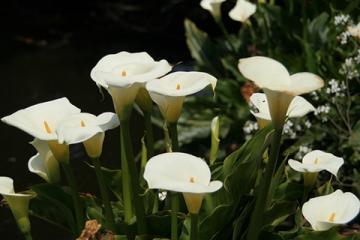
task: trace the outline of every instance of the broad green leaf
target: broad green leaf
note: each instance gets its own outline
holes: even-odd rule
[[[222,66],[216,46],[211,40],[208,36],[206,32],[204,32],[197,28],[193,22],[188,19],[184,21],[186,41],[192,56],[196,60],[200,67],[204,68],[208,72],[214,75],[219,77],[223,75],[223,71]]]
[[[359,235],[357,236],[351,236],[345,237],[347,236],[342,236],[338,233],[338,229],[339,228],[335,227],[327,231],[311,231],[311,230],[304,232],[306,233],[301,234],[294,239],[295,240],[340,240],[354,240],[359,239]]]
[[[75,221],[73,213],[74,212],[70,193],[66,191],[62,188],[60,186],[46,183],[43,184],[35,185],[30,188],[37,194],[37,197],[31,201],[30,208],[30,214],[31,214],[60,227],[66,229],[71,232],[75,235],[77,232]]]
[[[287,217],[295,213],[297,208],[297,202],[293,201],[283,201],[281,202],[275,203],[270,209],[265,212],[264,221],[264,225],[270,225],[274,227],[278,225],[284,221]]]

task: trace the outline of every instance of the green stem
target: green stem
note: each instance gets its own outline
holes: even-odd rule
[[[178,228],[177,213],[179,210],[179,198],[177,194],[178,193],[172,192],[170,196],[171,206],[171,240],[177,240],[178,238]]]
[[[177,128],[177,122],[173,122],[175,123],[168,123],[168,128],[171,140],[172,151],[175,152],[179,151],[178,135]]]
[[[104,205],[105,211],[106,222],[108,229],[110,229],[114,234],[116,230],[115,227],[114,216],[112,210],[111,204],[110,202],[108,190],[106,186],[101,168],[101,164],[99,160],[99,158],[93,158],[92,160],[94,165],[95,171],[97,178],[101,195],[102,201]]]
[[[194,214],[192,213],[190,214],[191,216],[191,229],[190,240],[198,240],[198,214]]]
[[[237,53],[236,47],[233,45],[229,34],[223,23],[221,19],[219,19],[216,21],[225,37],[225,38],[227,41],[231,49],[234,53]]]
[[[255,207],[252,213],[251,217],[248,231],[247,236],[247,240],[257,240],[261,231],[263,227],[263,217],[268,205],[268,201],[269,191],[271,185],[271,181],[276,168],[281,142],[282,131],[282,127],[276,128],[273,136],[272,143],[270,147],[269,161],[266,166],[265,172],[262,178],[257,192],[256,193]]]
[[[125,158],[127,162],[128,167],[130,176],[130,183],[128,182],[127,184],[131,184],[133,195],[133,201],[135,208],[135,210],[137,221],[138,234],[144,234],[147,232],[147,228],[145,216],[145,212],[144,205],[141,198],[140,193],[141,195],[141,189],[139,181],[139,177],[134,158],[129,126],[129,119],[119,121],[122,130],[121,133],[121,138],[122,148],[125,153]]]
[[[81,200],[79,194],[78,188],[74,174],[72,169],[69,163],[64,162],[60,162],[63,168],[71,190],[71,193],[75,211],[75,215],[77,224],[78,233],[80,234],[85,225],[84,224],[84,215]]]
[[[145,111],[144,113],[145,127],[146,135],[145,133],[146,139],[147,158],[148,159],[150,159],[153,155],[154,157],[154,145],[153,128],[151,120],[151,112]]]
[[[171,239],[173,240],[177,240],[178,238],[178,230],[177,213],[179,210],[179,196],[175,193],[171,193],[171,200],[170,198],[171,204]],[[172,151],[176,152],[179,151],[178,137],[177,128],[177,122],[173,122],[175,123],[169,123],[167,124],[171,140],[171,146]]]
[[[26,232],[28,233],[24,233],[23,235],[26,240],[32,240],[32,237],[30,232]]]
[[[131,220],[133,216],[132,197],[130,178],[129,170],[126,158],[126,154],[124,142],[122,139],[122,133],[123,131],[122,128],[120,132],[121,136],[121,160],[122,180],[123,197],[124,211],[124,222],[127,224],[131,224]]]

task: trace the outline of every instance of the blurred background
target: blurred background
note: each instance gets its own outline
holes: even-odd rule
[[[0,96],[1,102],[1,117],[8,115],[20,109],[42,102],[66,96],[72,103],[86,112],[97,114],[106,111],[113,111],[112,102],[107,93],[102,97],[94,83],[90,78],[90,71],[100,58],[107,54],[123,51],[134,52],[145,51],[158,60],[164,58],[173,64],[181,62],[191,66],[190,57],[185,41],[183,22],[185,18],[197,19],[199,23],[211,30],[212,19],[209,13],[200,8],[199,1],[189,0],[123,0],[53,1],[29,1],[13,0],[3,2],[0,11],[1,36],[0,41],[0,67],[2,87]],[[8,176],[14,179],[16,191],[20,191],[33,184],[42,182],[41,178],[27,171],[27,160],[37,152],[28,142],[32,141],[32,137],[17,129],[0,123],[0,139],[2,154],[0,172],[0,176]],[[83,179],[80,189],[84,192],[94,192],[97,188],[92,171],[85,172],[84,162],[85,158],[79,146],[72,150],[76,174]],[[102,160],[107,167],[118,167],[120,163],[118,147],[118,130],[110,132],[105,143]],[[49,236],[53,239],[69,239],[67,233],[37,219],[31,217],[34,239],[44,239]],[[0,208],[0,239],[22,239],[8,208]],[[138,139],[143,133],[141,123],[135,114],[134,121],[139,124],[134,141],[135,147],[139,147]]]

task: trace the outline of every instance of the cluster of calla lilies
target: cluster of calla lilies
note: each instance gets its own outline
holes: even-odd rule
[[[207,162],[202,159],[189,154],[180,152],[177,136],[177,124],[186,96],[194,94],[210,85],[214,91],[217,79],[207,73],[199,72],[175,72],[169,73],[172,69],[171,65],[165,60],[156,61],[145,52],[135,53],[121,52],[103,57],[91,71],[91,77],[99,87],[105,88],[112,97],[116,113],[105,112],[97,116],[82,112],[65,98],[42,103],[23,109],[3,118],[3,122],[21,129],[35,138],[32,144],[39,152],[28,161],[28,169],[53,185],[60,182],[60,166],[62,167],[71,191],[78,232],[83,229],[85,220],[84,211],[77,186],[77,182],[70,164],[70,156],[69,145],[82,143],[87,154],[92,161],[99,185],[103,206],[105,210],[106,229],[118,234],[107,187],[104,182],[100,159],[106,131],[120,126],[122,183],[124,213],[123,218],[125,223],[130,225],[135,215],[138,235],[147,234],[147,225],[142,195],[143,191],[139,182],[139,171],[136,164],[131,143],[130,118],[134,103],[138,105],[149,124],[146,124],[146,135],[147,161],[143,175],[150,189],[157,189],[169,191],[171,206],[171,239],[178,239],[178,223],[179,199],[182,194],[191,218],[191,230],[190,239],[198,239],[198,214],[201,208],[204,195],[219,190],[223,185],[221,181],[211,181],[211,172]],[[323,80],[317,76],[307,72],[290,75],[282,64],[270,58],[257,56],[239,60],[239,70],[247,78],[263,89],[264,93],[256,93],[251,96],[250,103],[251,113],[256,117],[261,128],[272,124],[274,131],[267,164],[259,186],[261,189],[255,197],[254,210],[249,224],[248,239],[258,239],[272,176],[278,157],[283,125],[288,118],[301,117],[315,109],[312,105],[299,95],[313,91],[323,86]],[[327,230],[333,226],[349,222],[359,213],[360,203],[354,194],[337,190],[332,194],[313,198],[304,203],[302,210],[304,216],[315,230]],[[307,154],[301,162],[293,160],[288,161],[289,166],[296,171],[303,172],[305,185],[311,187],[316,179],[318,172],[325,170],[336,176],[344,160],[331,154],[317,150]],[[0,192],[9,204],[20,230],[27,240],[31,238],[28,208],[30,199],[34,197],[31,192],[15,193],[12,179],[8,177],[0,177]],[[169,135],[167,152],[153,156],[153,144],[151,123],[152,101],[157,104],[165,122],[164,126]],[[219,122],[216,116],[211,125],[218,136]],[[215,138],[214,147],[217,151],[218,138]],[[209,159],[213,163],[216,159]]]

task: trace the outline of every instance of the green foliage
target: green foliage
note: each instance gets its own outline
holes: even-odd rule
[[[63,188],[59,186],[51,184],[41,184],[30,187],[36,193],[37,197],[31,201],[30,210],[30,214],[39,217],[44,220],[59,227],[67,230],[76,235],[77,231],[75,222],[74,211],[73,207],[70,193]]]

